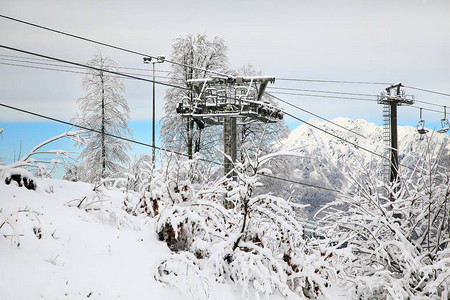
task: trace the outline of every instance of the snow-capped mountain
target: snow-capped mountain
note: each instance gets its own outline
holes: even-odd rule
[[[295,149],[303,158],[293,160],[289,174],[290,179],[293,175],[296,180],[329,188],[344,190],[348,188],[350,183],[346,178],[345,174],[354,173],[360,168],[368,168],[382,176],[383,166],[390,163],[371,152],[386,156],[386,146],[383,140],[383,127],[361,119],[355,120],[340,117],[331,121],[341,126],[341,128],[329,122],[312,119],[307,122],[323,130],[322,131],[307,124],[303,124],[291,132],[289,136],[280,142],[279,148],[286,149]],[[442,146],[448,158],[450,151],[450,137],[445,134],[434,133],[430,130],[426,135],[420,135],[415,128],[408,126],[398,126],[399,155],[400,163],[413,168],[429,147],[436,154]],[[319,206],[335,197],[334,193],[309,188],[295,187],[298,191],[295,197],[302,202],[310,204],[309,213],[315,212]],[[360,147],[358,148],[342,140],[348,141]],[[336,138],[337,135],[344,140]],[[331,133],[332,135],[325,133],[324,131]],[[369,150],[365,152],[362,148]]]

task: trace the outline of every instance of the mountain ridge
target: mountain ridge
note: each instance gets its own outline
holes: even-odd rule
[[[345,192],[350,186],[346,174],[355,174],[358,169],[369,167],[371,172],[376,172],[377,176],[383,176],[385,165],[389,166],[389,161],[385,160],[378,156],[388,157],[387,149],[383,140],[383,127],[362,119],[353,120],[348,118],[339,117],[330,121],[352,131],[347,131],[329,122],[312,119],[307,122],[312,125],[332,134],[333,136],[317,129],[305,123],[292,130],[288,136],[277,143],[276,149],[295,149],[304,159],[291,159],[286,176],[302,182],[319,185],[324,187],[331,188]],[[419,134],[415,128],[410,126],[398,126],[399,162],[404,166],[411,168],[424,159],[422,155],[430,151],[434,153],[444,151],[447,161],[450,150],[449,136],[431,131],[424,135]],[[313,191],[306,189],[299,189],[295,198],[301,202],[309,204],[308,214],[314,213],[321,205],[336,198],[330,192]],[[359,149],[350,143],[360,146]],[[341,139],[334,137],[338,135]],[[401,166],[400,171],[405,168]]]

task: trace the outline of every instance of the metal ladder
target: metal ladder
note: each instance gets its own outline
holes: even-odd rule
[[[383,156],[390,159],[383,159],[383,176],[387,181],[385,182],[389,182],[390,178],[391,158],[391,132],[390,116],[391,112],[390,109],[390,105],[384,104],[383,107],[383,141],[385,146]]]

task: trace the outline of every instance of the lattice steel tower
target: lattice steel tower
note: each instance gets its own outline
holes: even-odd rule
[[[386,89],[386,92],[382,92],[378,97],[378,104],[383,104],[383,126],[384,124],[383,138],[386,146],[385,151],[385,157],[389,157],[389,160],[385,160],[385,166],[384,170],[386,177],[388,177],[390,183],[394,183],[397,179],[399,162],[398,155],[398,144],[397,121],[397,106],[408,105],[414,104],[414,100],[413,96],[407,96],[402,88],[402,83],[396,85],[392,85]],[[392,93],[393,89],[396,93]]]

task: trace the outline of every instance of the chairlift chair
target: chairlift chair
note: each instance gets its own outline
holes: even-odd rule
[[[419,134],[425,134],[429,131],[423,126],[425,126],[425,122],[422,118],[422,108],[420,108],[420,119],[416,127],[417,127],[417,130]]]
[[[450,130],[450,125],[449,121],[446,117],[446,106],[444,106],[444,117],[445,118],[441,119],[441,129],[437,130],[438,133],[445,133]]]

